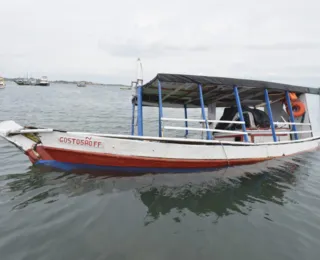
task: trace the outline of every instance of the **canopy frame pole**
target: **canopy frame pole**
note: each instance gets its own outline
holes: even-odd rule
[[[143,116],[142,99],[142,87],[139,83],[139,87],[138,85],[137,90],[138,108],[138,136],[143,136]]]
[[[161,83],[159,79],[158,82],[158,99],[159,115],[159,137],[162,137],[163,136],[162,129],[162,121],[163,113],[162,96],[162,92]]]
[[[185,131],[185,138],[187,138],[188,134],[188,120],[187,122],[188,117],[187,108],[187,104],[184,104],[184,115],[186,120],[185,121],[185,126],[187,129]]]
[[[277,138],[274,125],[272,111],[269,98],[268,90],[266,89],[264,89],[264,94],[265,98],[266,106],[268,113],[269,117],[270,125],[272,131],[273,141],[276,142],[278,141]]]
[[[205,112],[204,102],[203,98],[202,85],[200,84],[198,84],[199,94],[201,107],[202,115],[203,120],[205,120],[206,129],[209,129],[208,123]],[[212,140],[212,136],[210,131],[207,131],[207,140]]]
[[[296,127],[293,113],[292,106],[290,98],[289,91],[285,91],[286,100],[289,112],[289,115],[291,123],[293,123],[292,126],[293,133],[294,132],[298,131],[296,129]],[[297,133],[294,133],[294,137],[296,141],[297,140],[299,139]]]
[[[135,133],[135,102],[136,101],[132,102],[132,115],[131,130],[131,135],[133,135],[134,137]]]
[[[241,121],[245,122],[244,120],[243,113],[242,109],[241,104],[238,88],[237,84],[236,86],[235,84],[233,87],[235,99],[236,99],[236,103],[239,115]],[[246,128],[246,125],[244,124],[242,124],[242,129],[244,133],[245,133],[247,133]],[[246,134],[244,136],[244,138],[245,142],[249,142],[248,137],[248,135]]]

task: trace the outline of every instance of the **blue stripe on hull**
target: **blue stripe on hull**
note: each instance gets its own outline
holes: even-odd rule
[[[222,168],[152,168],[132,167],[128,167],[106,166],[100,166],[88,164],[79,164],[59,162],[54,160],[40,160],[34,164],[40,166],[47,166],[65,171],[76,171],[80,170],[89,171],[87,170],[102,171],[112,173],[120,172],[125,173],[129,173],[127,174],[133,173],[137,174],[138,173],[186,173],[197,172],[214,171]]]

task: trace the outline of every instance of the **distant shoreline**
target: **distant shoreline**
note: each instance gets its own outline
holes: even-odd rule
[[[87,86],[88,85],[105,86],[113,86],[126,87],[130,87],[129,85],[119,84],[113,84],[107,83],[109,84],[102,83],[98,83],[87,81],[75,81],[57,80],[53,80],[48,82],[51,82],[49,83],[64,84],[77,84],[79,82],[85,82]],[[19,78],[4,78],[6,82],[7,81],[13,81],[13,82]],[[34,78],[29,78],[32,79]]]
[[[118,84],[113,84],[107,83],[109,84],[102,83],[98,83],[85,81],[81,81],[86,83],[86,85],[90,85],[107,86],[114,86],[125,87],[129,87],[128,85]],[[61,80],[58,80],[54,81],[50,81],[50,83],[67,84],[76,84],[80,81],[67,81]]]

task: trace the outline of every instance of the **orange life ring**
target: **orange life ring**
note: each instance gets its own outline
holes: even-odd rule
[[[305,107],[304,103],[299,100],[296,100],[291,103],[293,112],[293,116],[296,117],[301,117],[305,112]],[[285,104],[286,106],[286,110],[289,115],[289,111],[287,103]]]

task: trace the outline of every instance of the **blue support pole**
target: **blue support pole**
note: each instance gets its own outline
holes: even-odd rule
[[[135,133],[134,134],[135,130],[134,122],[135,120],[135,102],[133,102],[132,105],[132,120],[131,131],[131,135],[134,135]]]
[[[233,88],[236,101],[236,103],[239,115],[241,121],[244,122],[243,112],[242,110],[240,98],[239,96],[238,87],[235,85]],[[242,129],[244,133],[247,133],[245,124],[242,124]],[[244,134],[244,138],[245,142],[249,142],[248,137],[248,135],[246,134]]]
[[[159,108],[159,137],[162,137],[162,120],[163,114],[162,97],[162,93],[161,84],[159,80],[158,81],[158,98],[159,102],[158,100]]]
[[[188,119],[187,108],[187,104],[184,104],[184,111],[185,119]],[[188,131],[186,128],[185,133],[185,137],[189,136],[188,135]],[[185,121],[185,127],[188,128],[188,121]]]
[[[199,90],[200,102],[201,105],[202,117],[204,121],[205,119],[206,129],[209,129],[208,124],[206,117],[204,103],[202,90],[202,86],[200,83],[198,86]],[[210,131],[207,131],[207,140],[211,140],[212,138]]]
[[[272,111],[270,104],[269,96],[268,94],[268,90],[266,89],[264,89],[264,93],[266,105],[269,117],[270,125],[272,132],[272,134],[274,142],[277,142],[278,141],[277,138],[274,125]]]
[[[137,89],[138,106],[138,136],[143,136],[143,117],[142,100],[142,87],[140,86],[138,86]]]
[[[295,122],[294,117],[293,115],[293,112],[290,98],[289,93],[289,91],[287,91],[285,92],[286,98],[286,100],[289,112],[290,119],[291,123],[296,123]],[[296,126],[297,125],[293,124],[292,127],[292,129],[294,132],[297,131]],[[295,140],[298,140],[298,137],[297,133],[294,133]]]

